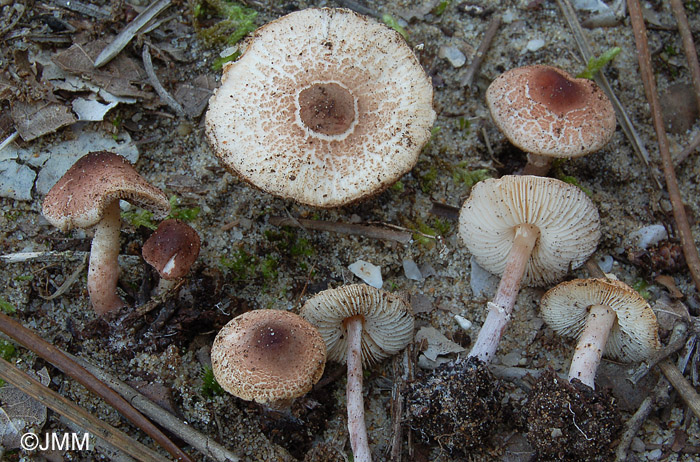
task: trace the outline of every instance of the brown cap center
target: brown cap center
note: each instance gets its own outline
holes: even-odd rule
[[[569,80],[563,75],[551,69],[541,69],[530,84],[530,93],[533,99],[548,106],[552,111],[562,114],[571,110],[581,107],[585,104],[585,98],[586,92],[584,87],[577,82]]]
[[[300,109],[300,117],[303,123],[310,129],[323,135],[338,135],[347,131],[355,118],[354,99],[351,93],[340,85],[333,83],[323,83],[313,85],[301,91],[298,98]]]

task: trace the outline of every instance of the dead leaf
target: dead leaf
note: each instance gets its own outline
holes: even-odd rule
[[[659,284],[665,287],[669,292],[670,296],[674,299],[682,299],[684,296],[682,292],[678,289],[673,278],[668,275],[658,275],[654,280]]]
[[[462,352],[466,350],[459,345],[445,337],[441,332],[431,326],[427,327],[423,327],[416,333],[415,340],[417,342],[427,341],[427,348],[422,352],[426,357],[432,361],[436,360],[438,356]]]
[[[39,428],[43,426],[47,417],[47,408],[15,387],[6,383],[0,390],[0,445],[7,449],[15,449],[20,447],[20,438],[25,431],[30,428]],[[38,380],[45,386],[49,385],[50,378],[46,367],[37,372],[29,371],[29,375]]]
[[[216,85],[214,78],[206,75],[201,75],[194,80],[192,84],[178,84],[174,97],[183,107],[187,115],[194,118],[200,116],[206,107]]]
[[[135,85],[146,80],[145,70],[134,60],[123,54],[119,55],[103,67],[96,69],[94,65],[94,60],[107,43],[103,40],[81,44],[75,44],[66,50],[54,55],[51,59],[64,71],[76,74],[101,86],[108,92],[118,96],[127,96],[148,99],[152,98],[153,94],[139,88]]]
[[[12,105],[11,114],[15,124],[15,127],[24,141],[30,141],[46,134],[54,132],[60,128],[75,123],[77,119],[68,107],[58,103],[39,103],[33,104],[16,101]]]

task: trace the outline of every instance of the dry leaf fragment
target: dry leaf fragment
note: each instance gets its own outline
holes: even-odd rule
[[[0,445],[7,449],[15,449],[20,447],[20,438],[30,427],[39,428],[43,426],[47,417],[47,410],[45,406],[10,384],[6,384],[0,388]],[[50,378],[47,370],[44,366],[39,372],[28,371],[28,374],[40,381],[44,386],[48,386]]]
[[[16,129],[24,141],[30,141],[46,134],[54,132],[58,129],[76,122],[76,118],[68,107],[57,103],[39,103],[33,104],[16,101],[12,105],[11,114],[15,124]]]

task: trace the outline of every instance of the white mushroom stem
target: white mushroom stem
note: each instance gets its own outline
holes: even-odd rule
[[[527,153],[527,163],[523,169],[522,175],[528,175],[545,176],[549,171],[551,167],[552,161],[552,157],[531,153]]]
[[[615,312],[607,306],[603,305],[593,305],[590,309],[583,332],[582,332],[576,347],[570,368],[568,377],[570,381],[575,378],[579,379],[582,383],[594,389],[595,375],[601,359],[603,351],[616,318]]]
[[[370,462],[371,458],[364,415],[364,407],[362,391],[363,384],[361,354],[362,316],[353,316],[345,321],[348,348],[347,353],[347,363],[348,373],[346,394],[348,414],[348,431],[355,462]]]
[[[89,263],[87,286],[91,302],[96,313],[101,316],[111,311],[118,310],[126,304],[116,293],[119,274],[118,258],[120,247],[119,239],[121,223],[119,201],[116,200],[105,209],[102,220],[95,227],[95,232],[92,242]]]
[[[511,315],[530,256],[540,234],[539,228],[530,224],[522,224],[517,226],[514,239],[497,292],[492,302],[487,303],[489,311],[469,356],[478,358],[488,364],[494,356],[501,336],[510,320]]]

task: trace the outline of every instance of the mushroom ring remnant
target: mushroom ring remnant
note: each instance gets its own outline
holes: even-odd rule
[[[223,327],[216,337],[211,351],[212,367],[215,377],[224,390],[240,398],[274,406],[279,406],[307,393],[323,374],[326,360],[326,348],[323,340],[317,330],[307,321],[294,313],[272,309],[250,311],[233,319]]]
[[[336,207],[376,194],[387,188],[413,167],[423,146],[429,139],[435,113],[432,107],[432,85],[416,57],[400,35],[382,24],[346,9],[311,8],[286,15],[258,29],[251,37],[240,59],[225,66],[221,86],[211,98],[206,118],[206,132],[216,154],[226,167],[263,191],[313,206]]]

